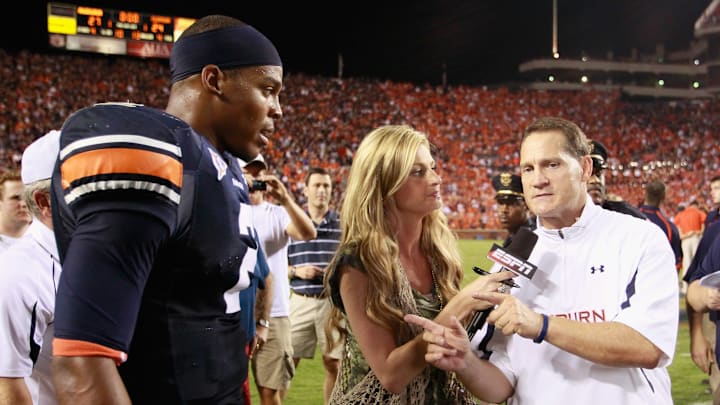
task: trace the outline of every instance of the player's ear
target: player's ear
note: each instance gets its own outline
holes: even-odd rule
[[[225,75],[223,71],[216,65],[211,64],[204,66],[200,74],[201,83],[204,89],[214,94],[219,95],[223,94],[221,83]]]

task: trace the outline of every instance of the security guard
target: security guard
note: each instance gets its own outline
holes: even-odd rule
[[[591,140],[591,150],[590,155],[593,162],[593,172],[587,186],[588,193],[595,204],[601,206],[602,208],[637,217],[643,219],[647,219],[646,215],[642,213],[639,209],[624,201],[618,197],[614,198],[609,198],[607,191],[604,172],[607,168],[608,153],[606,147],[600,142],[595,140]]]
[[[493,187],[496,191],[495,199],[497,203],[496,215],[502,227],[508,231],[508,234],[503,245],[508,246],[512,240],[512,236],[523,226],[534,230],[536,226],[534,217],[530,212],[525,202],[523,192],[523,188],[520,176],[507,172],[502,172],[492,177],[492,183]]]

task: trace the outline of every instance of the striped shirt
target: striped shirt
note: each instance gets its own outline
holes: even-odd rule
[[[317,237],[309,241],[300,241],[292,240],[288,248],[288,260],[290,266],[300,266],[313,265],[325,269],[334,255],[338,247],[341,234],[339,215],[334,211],[328,211],[320,224],[315,224],[317,232]],[[323,287],[323,277],[321,276],[307,280],[296,277],[291,279],[290,284],[291,289],[295,292],[304,295],[318,296],[322,293]]]

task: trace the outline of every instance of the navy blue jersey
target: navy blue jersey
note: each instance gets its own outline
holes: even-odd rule
[[[707,228],[705,230],[698,244],[696,251],[683,279],[685,281],[689,283],[702,277],[712,271],[720,269],[720,267],[713,269],[704,269],[704,271],[700,272],[699,268],[704,259],[708,254],[720,234],[720,221],[712,224]]]
[[[256,257],[252,226],[247,187],[235,158],[221,154],[184,122],[161,111],[130,104],[101,104],[75,112],[63,125],[59,159],[52,181],[53,223],[63,267],[56,303],[54,355],[100,355],[114,358],[121,365],[119,371],[134,403],[175,403],[202,399],[214,403],[242,403],[240,385],[247,374],[247,358],[241,343],[246,337],[240,322],[239,291],[247,286]]]
[[[640,205],[639,210],[646,215],[649,220],[657,225],[665,234],[673,250],[675,257],[676,269],[681,270],[683,255],[681,241],[678,228],[670,219],[665,216],[659,208],[651,205]]]
[[[707,228],[711,225],[720,220],[720,208],[713,208],[708,214],[705,221],[705,228]]]

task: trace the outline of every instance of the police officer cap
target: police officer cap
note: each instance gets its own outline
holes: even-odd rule
[[[523,194],[523,188],[520,176],[507,172],[502,172],[492,177],[492,184],[496,192],[495,199],[499,201],[503,200],[510,201],[520,200],[524,199]]]
[[[594,140],[590,140],[590,155],[593,161],[593,166],[598,169],[607,169],[607,161],[608,153],[606,148],[601,142]]]

